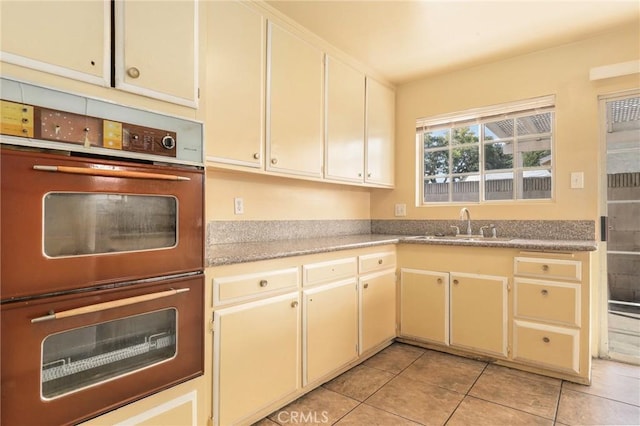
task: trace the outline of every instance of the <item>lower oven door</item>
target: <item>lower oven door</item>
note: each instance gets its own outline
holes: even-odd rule
[[[201,272],[190,276],[69,295],[5,304],[1,305],[1,423],[8,425],[24,424],[55,425],[76,423],[202,374],[204,365],[203,344],[203,280]]]

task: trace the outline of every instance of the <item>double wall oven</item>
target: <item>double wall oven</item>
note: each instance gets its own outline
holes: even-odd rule
[[[203,374],[204,282],[202,123],[127,107],[1,78],[2,114],[0,165],[0,244],[1,404],[0,419],[2,424],[75,424],[197,376]]]

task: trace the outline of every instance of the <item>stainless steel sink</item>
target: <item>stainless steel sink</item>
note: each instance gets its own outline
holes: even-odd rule
[[[509,241],[514,239],[510,237],[486,237],[479,235],[460,235],[452,236],[454,235],[446,236],[436,236],[426,235],[422,236],[410,237],[410,239],[417,240],[433,240],[456,241],[480,241],[478,242],[487,241],[487,242],[494,241]]]

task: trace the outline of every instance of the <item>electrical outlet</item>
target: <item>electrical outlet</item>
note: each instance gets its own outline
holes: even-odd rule
[[[395,204],[395,216],[398,217],[406,216],[406,204]]]
[[[571,188],[574,189],[580,189],[584,188],[584,173],[582,172],[572,172],[571,175]]]
[[[244,205],[243,198],[237,197],[235,198],[234,199],[234,214],[239,215],[243,214],[244,212]]]

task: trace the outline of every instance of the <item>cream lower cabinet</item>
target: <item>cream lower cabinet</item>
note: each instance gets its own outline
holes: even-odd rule
[[[403,336],[499,356],[506,357],[508,350],[508,279],[504,277],[454,272],[442,272],[402,268],[401,273],[400,296],[400,334]]]
[[[216,310],[214,316],[214,424],[220,425],[243,424],[254,413],[287,396],[296,392],[300,387],[300,300],[299,291],[231,307]]]
[[[450,277],[450,345],[503,357],[507,357],[508,351],[508,277],[503,277],[451,272]]]
[[[514,312],[513,335],[513,356],[515,360],[584,376],[590,368],[590,360],[581,355],[584,351],[581,347],[581,338],[583,322],[583,303],[588,307],[588,294],[583,294],[583,262],[574,255],[545,255],[515,256],[514,261]]]
[[[402,268],[400,272],[400,334],[407,337],[411,337],[445,345],[449,344],[449,273]]]
[[[395,268],[359,277],[359,324],[360,329],[359,336],[359,350],[360,354],[396,337],[396,279]]]
[[[356,359],[358,355],[357,347],[358,337],[358,296],[355,278],[321,286],[303,291],[303,385],[310,383]]]

